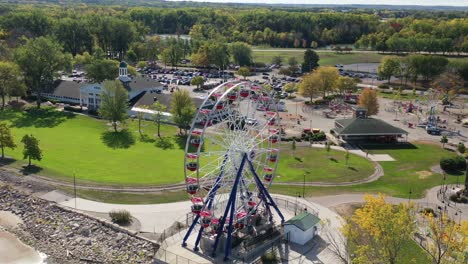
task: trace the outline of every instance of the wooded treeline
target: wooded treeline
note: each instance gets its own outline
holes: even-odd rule
[[[98,48],[110,56],[122,56],[130,49],[136,50],[146,43],[150,34],[189,34],[192,40],[189,44],[197,50],[203,41],[216,39],[226,43],[239,41],[254,45],[266,45],[274,47],[303,48],[342,44],[351,45],[356,42],[361,47],[366,47],[383,51],[446,51],[468,52],[468,18],[450,18],[436,15],[432,18],[416,19],[410,16],[383,21],[380,17],[389,15],[382,12],[375,13],[367,12],[337,12],[327,11],[321,12],[256,8],[235,9],[227,7],[212,8],[208,7],[157,8],[141,7],[99,6],[74,5],[66,6],[55,6],[1,5],[0,10],[0,38],[7,47],[14,48],[20,43],[22,36],[30,38],[48,35],[55,37],[64,46],[64,50],[75,56],[86,51],[92,54]],[[1,47],[0,54],[5,49]]]

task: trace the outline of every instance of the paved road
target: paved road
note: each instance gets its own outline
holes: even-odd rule
[[[284,51],[291,52],[299,52],[303,53],[306,49],[273,49],[275,48],[269,49],[259,49],[253,48],[252,51],[255,52],[286,52]],[[433,54],[445,55],[466,56],[468,56],[468,53],[458,53],[454,52],[450,53],[444,52],[446,53],[439,52],[433,53],[435,52],[428,53],[430,52],[420,52],[416,54],[428,54],[435,55]],[[378,51],[372,50],[352,50],[351,53],[376,53],[384,55],[390,55],[395,53],[383,53]],[[317,49],[313,51],[315,51],[318,53],[336,53],[336,51],[329,49]],[[399,54],[410,54],[410,52],[402,52]]]

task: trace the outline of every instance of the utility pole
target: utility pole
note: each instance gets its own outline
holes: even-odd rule
[[[77,198],[76,183],[76,175],[74,172],[73,176],[74,180],[74,191],[75,205],[75,209],[77,209]]]

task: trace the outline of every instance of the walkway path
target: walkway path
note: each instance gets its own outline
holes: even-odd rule
[[[437,208],[439,205],[443,210],[447,209],[448,215],[455,219],[459,219],[468,220],[468,204],[460,204],[450,203],[450,205],[441,202],[437,197],[438,193],[442,186],[437,186],[432,188],[427,191],[425,197],[420,199],[411,199],[411,202],[415,203],[422,207],[426,207]],[[344,204],[360,203],[364,203],[364,196],[367,194],[359,193],[354,194],[346,194],[327,196],[311,197],[305,198],[310,201],[324,206],[329,208],[338,206]],[[396,204],[409,201],[409,199],[387,196],[386,200],[391,203]],[[448,188],[452,188],[454,186],[448,186]]]

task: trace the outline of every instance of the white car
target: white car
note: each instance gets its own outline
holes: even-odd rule
[[[247,118],[246,120],[246,124],[249,125],[253,126],[257,124],[258,122],[256,119],[252,118]]]

